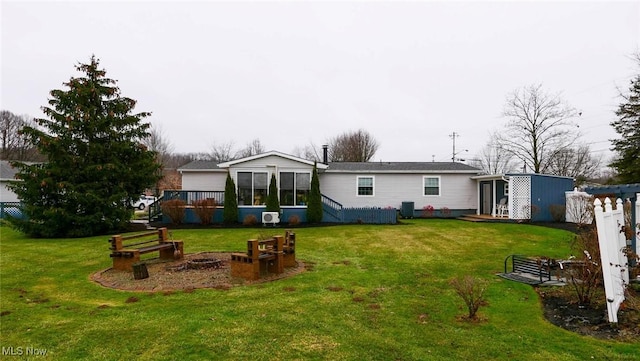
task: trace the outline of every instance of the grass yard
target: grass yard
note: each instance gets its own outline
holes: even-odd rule
[[[296,256],[312,266],[311,270],[287,279],[226,290],[199,289],[192,292],[142,293],[119,291],[98,286],[88,279],[93,272],[110,267],[108,237],[47,240],[28,238],[5,226],[0,227],[0,333],[1,359],[103,360],[453,360],[639,360],[640,344],[605,341],[578,335],[549,324],[544,318],[537,295],[532,287],[495,277],[503,268],[503,258],[512,253],[567,258],[571,233],[532,225],[468,223],[454,220],[411,220],[402,225],[388,226],[354,225],[296,229]],[[173,230],[173,238],[185,240],[185,253],[208,251],[242,251],[248,239],[258,237],[263,228],[239,229]],[[479,310],[484,322],[472,323],[461,320],[467,309],[448,283],[451,278],[468,274],[488,280],[487,305]],[[284,229],[268,229],[273,234],[284,234]],[[46,356],[29,355],[37,350]]]

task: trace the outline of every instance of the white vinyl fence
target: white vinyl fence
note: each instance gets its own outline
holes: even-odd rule
[[[625,298],[624,294],[625,288],[629,283],[628,261],[626,255],[623,250],[627,245],[625,234],[623,229],[624,225],[624,217],[623,204],[621,199],[617,199],[616,204],[616,209],[612,208],[611,200],[606,197],[603,210],[602,203],[598,198],[594,202],[594,210],[596,222],[605,290],[609,322],[618,323],[617,313],[620,307]]]

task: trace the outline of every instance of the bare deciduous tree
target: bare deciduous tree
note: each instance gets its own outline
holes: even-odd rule
[[[501,146],[523,161],[526,165],[536,173],[546,172],[550,162],[556,154],[571,147],[579,135],[574,124],[571,120],[576,114],[575,109],[566,104],[559,94],[552,95],[544,92],[541,85],[531,85],[514,91],[507,99],[503,114],[508,119],[504,133],[499,133],[498,139]]]
[[[312,161],[321,162],[322,160],[322,149],[318,147],[315,144],[311,143],[309,145],[302,147],[297,147],[292,150],[292,155],[296,156],[300,158],[305,159]]]
[[[0,159],[6,160],[27,161],[40,161],[45,159],[39,154],[36,148],[27,137],[21,134],[21,131],[25,126],[38,127],[32,117],[25,115],[20,116],[3,109],[0,113]]]
[[[163,168],[167,168],[170,157],[173,150],[173,147],[165,133],[162,127],[158,125],[153,125],[149,131],[149,136],[143,139],[143,144],[150,150],[156,152],[156,158],[157,162],[161,164]]]
[[[348,132],[342,134],[332,139],[328,142],[329,146],[329,160],[335,162],[368,162],[373,158],[378,148],[378,142],[366,131],[360,128],[360,130]]]
[[[264,147],[261,143],[259,139],[256,138],[247,144],[245,148],[237,152],[236,155],[237,158],[242,158],[251,156],[263,153],[266,151]]]
[[[592,156],[590,147],[585,144],[574,146],[559,151],[552,155],[546,168],[546,172],[554,175],[571,177],[575,178],[580,182],[594,177],[598,171],[602,162],[601,156]]]
[[[236,153],[234,150],[234,143],[231,141],[224,143],[213,144],[209,153],[209,159],[216,162],[220,163],[225,162],[236,159]]]
[[[491,140],[483,147],[481,151],[474,160],[470,161],[470,165],[475,167],[481,169],[483,173],[490,174],[503,174],[511,172],[515,170],[515,163],[513,154],[501,147],[494,133],[491,137]]]

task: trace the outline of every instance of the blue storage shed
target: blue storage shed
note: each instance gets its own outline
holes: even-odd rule
[[[510,174],[486,175],[471,177],[478,182],[478,207],[477,214],[492,217],[506,216],[510,219],[519,220],[528,220],[542,222],[553,221],[551,210],[553,205],[565,206],[565,192],[574,189],[574,178],[542,174],[526,173],[512,173]],[[506,211],[497,212],[500,199],[506,199]]]
[[[551,213],[551,208],[555,205],[562,206],[566,205],[565,192],[572,190],[574,186],[574,179],[570,177],[565,177],[542,174],[507,174],[506,177],[509,182],[509,218],[545,222],[554,220]]]

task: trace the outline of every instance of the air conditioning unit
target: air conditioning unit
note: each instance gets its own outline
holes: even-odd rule
[[[280,222],[279,216],[279,212],[262,212],[262,223],[265,224],[270,223],[275,225],[275,224]]]

